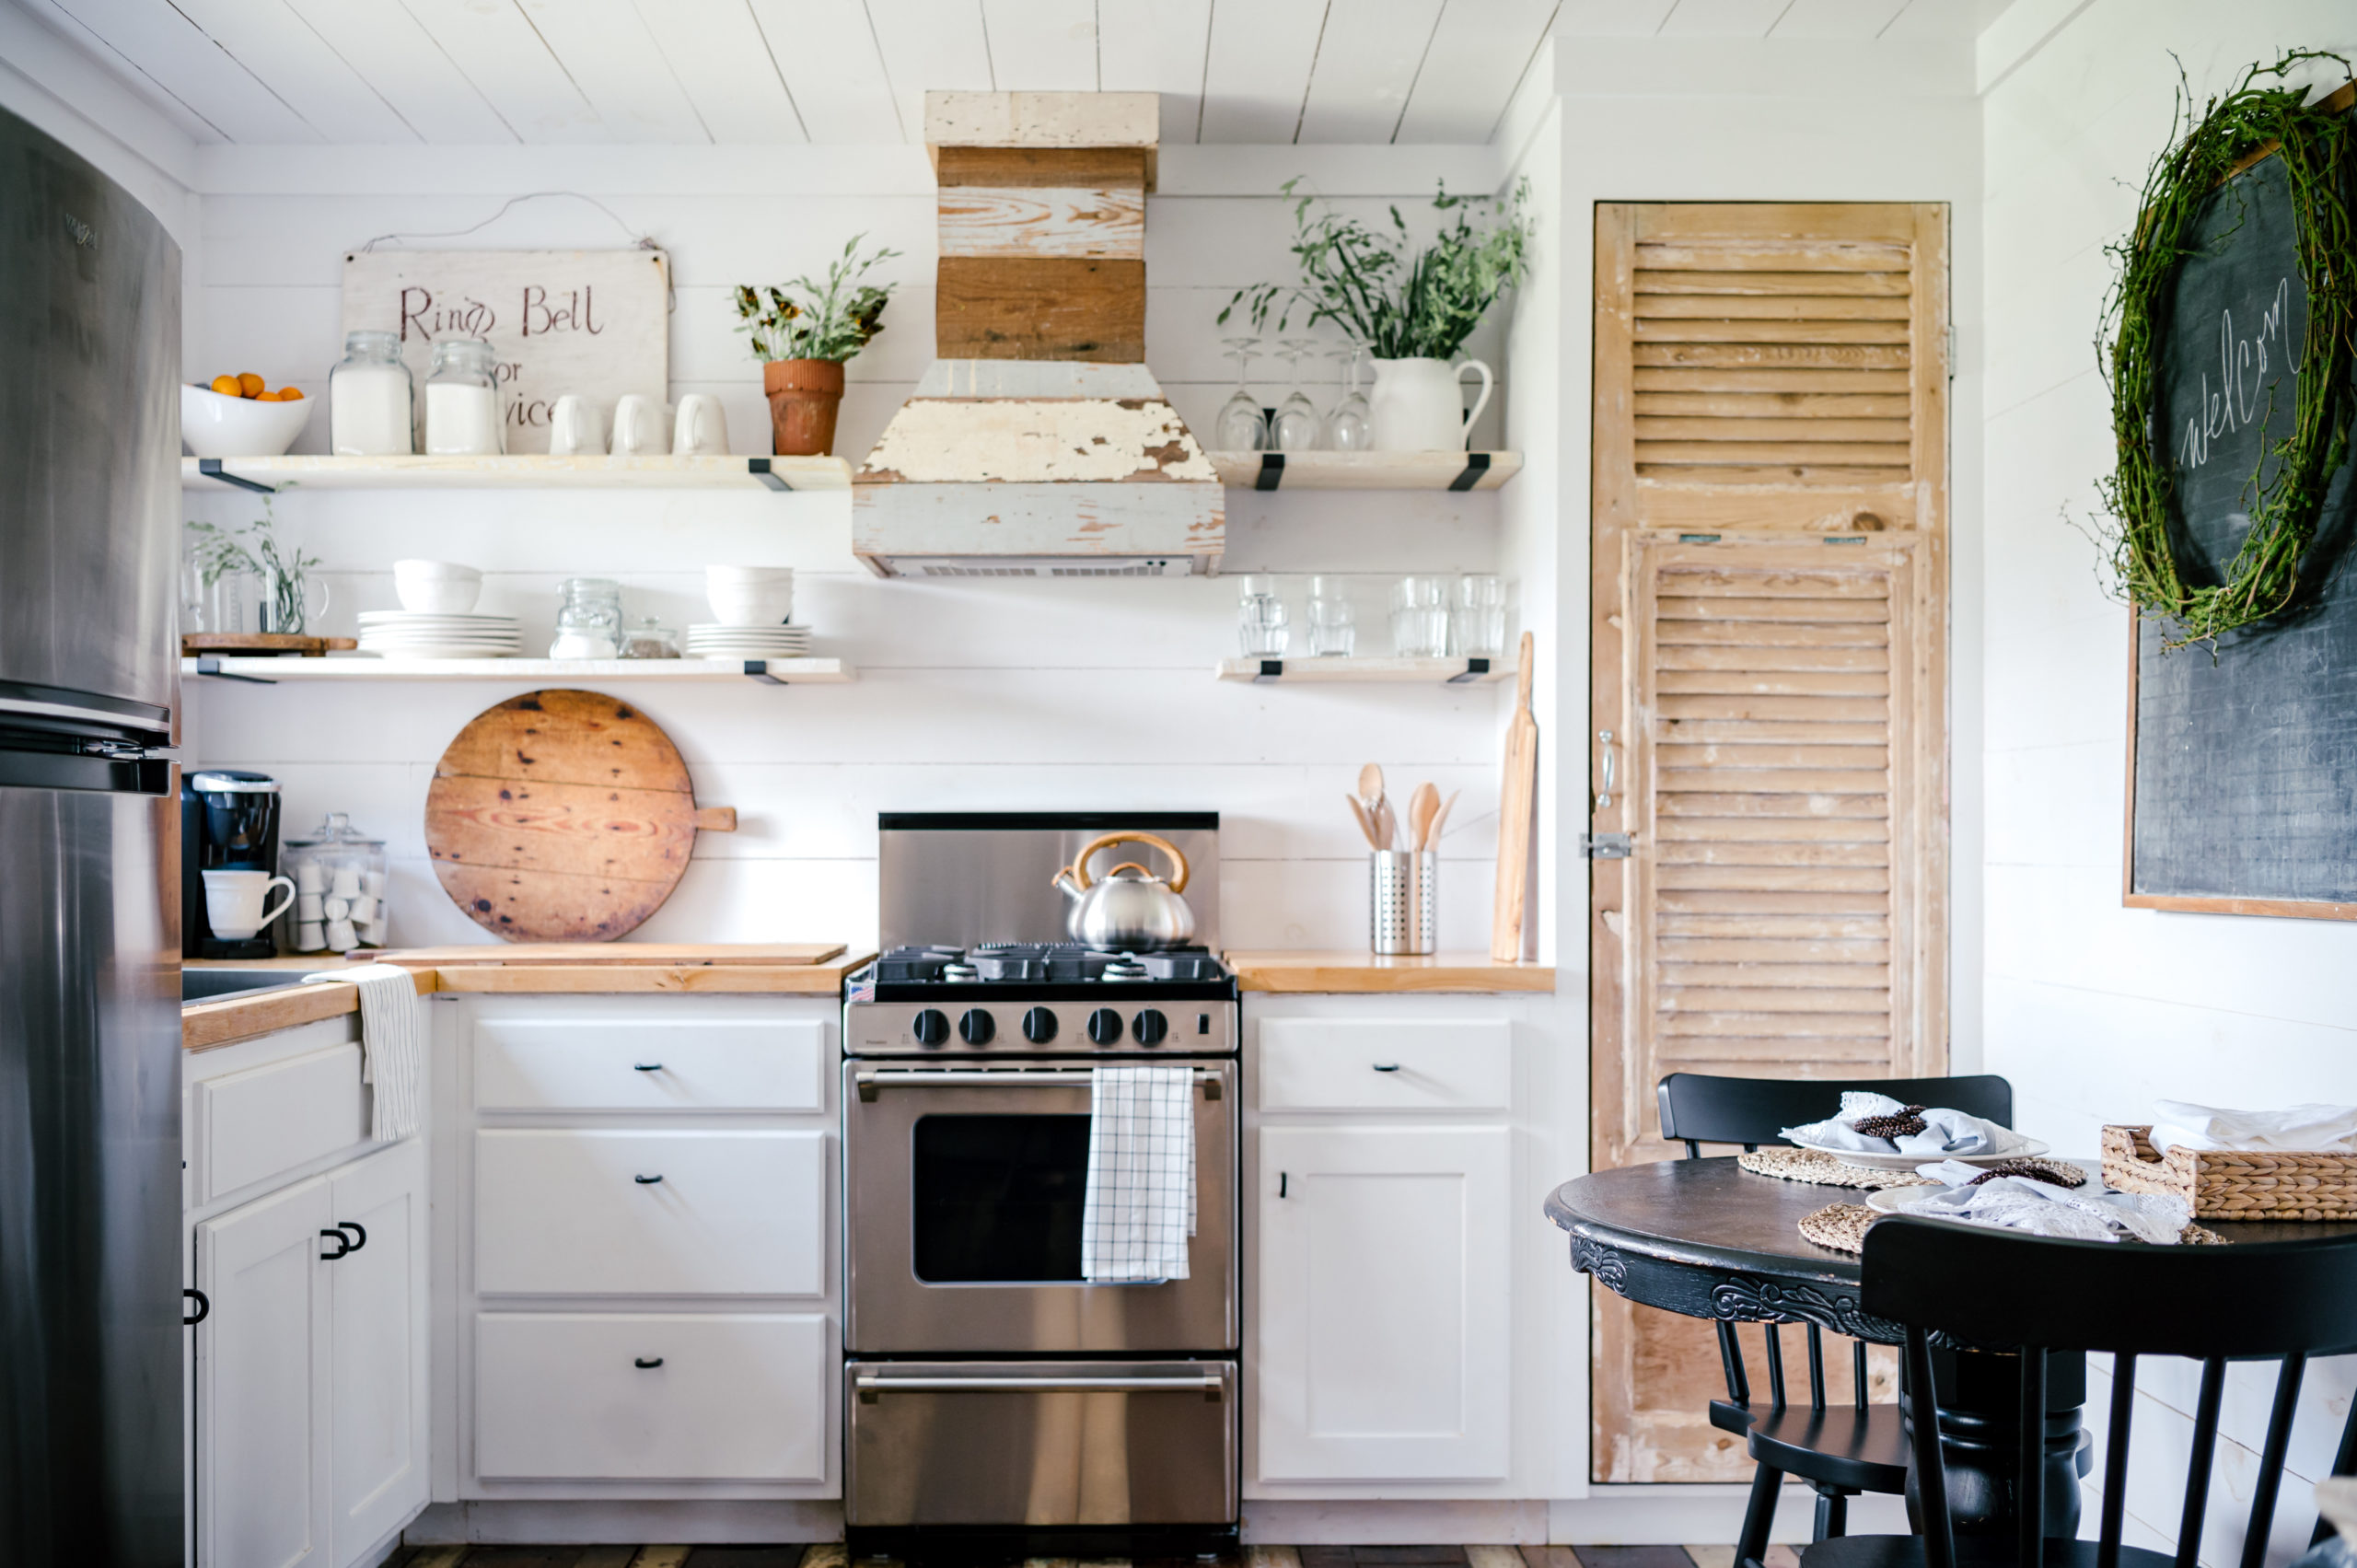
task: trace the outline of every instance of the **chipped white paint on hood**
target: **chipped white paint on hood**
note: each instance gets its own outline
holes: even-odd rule
[[[1160,399],[919,399],[904,403],[862,466],[863,480],[896,479],[908,482],[1150,482],[1217,480],[1217,472],[1170,404]]]

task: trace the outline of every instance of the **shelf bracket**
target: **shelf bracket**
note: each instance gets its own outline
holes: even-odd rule
[[[1251,679],[1254,683],[1260,683],[1283,678],[1284,667],[1283,659],[1262,659],[1258,662],[1258,669]]]
[[[198,459],[199,473],[234,486],[262,494],[275,494],[277,486],[264,483],[226,471],[223,459]]]
[[[1272,492],[1279,488],[1285,462],[1284,455],[1281,452],[1262,452],[1260,466],[1253,486],[1257,491]]]
[[[790,493],[793,488],[782,476],[772,471],[771,459],[761,457],[748,458],[748,473],[774,492]]]
[[[1466,670],[1447,678],[1446,684],[1457,684],[1475,681],[1489,674],[1492,661],[1486,657],[1468,657]]]
[[[1486,452],[1468,452],[1466,456],[1466,467],[1447,486],[1449,492],[1468,492],[1474,489],[1490,467],[1490,454]]]
[[[196,673],[201,676],[246,683],[270,685],[279,683],[272,679],[223,671],[219,657],[200,656],[196,661]]]
[[[741,671],[748,677],[759,682],[784,687],[788,682],[769,673],[767,660],[744,660]]]

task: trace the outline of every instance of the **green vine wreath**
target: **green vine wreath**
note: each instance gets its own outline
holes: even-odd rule
[[[2137,222],[2129,238],[2108,249],[2119,269],[2106,303],[2097,344],[2107,364],[2118,469],[2099,488],[2117,528],[2111,565],[2130,602],[2167,621],[2165,647],[2208,640],[2274,615],[2291,601],[2330,478],[2347,456],[2352,409],[2351,364],[2357,350],[2357,223],[2351,223],[2352,190],[2357,190],[2357,149],[2347,115],[2327,111],[2286,78],[2301,63],[2340,56],[2304,51],[2247,71],[2233,90],[2210,101],[2189,133],[2155,158],[2144,180]],[[2293,194],[2300,273],[2308,298],[2308,319],[2292,430],[2267,447],[2248,484],[2250,528],[2217,587],[2188,583],[2168,537],[2171,485],[2161,458],[2155,395],[2161,331],[2171,285],[2195,248],[2197,216],[2222,180],[2275,145]],[[2173,132],[2193,119],[2190,92],[2181,92]]]

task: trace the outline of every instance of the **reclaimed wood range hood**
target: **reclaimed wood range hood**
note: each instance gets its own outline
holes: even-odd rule
[[[878,575],[921,576],[1176,575],[1216,571],[1224,546],[1224,495],[1215,470],[1144,364],[1144,196],[1155,188],[1159,99],[1153,93],[934,93],[925,95],[925,134],[939,186],[936,358],[868,455],[853,482],[853,552]]]

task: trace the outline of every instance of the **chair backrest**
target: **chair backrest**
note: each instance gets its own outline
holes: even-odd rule
[[[1660,1079],[1656,1092],[1664,1140],[1686,1143],[1689,1158],[1699,1155],[1701,1144],[1736,1144],[1750,1146],[1779,1142],[1781,1128],[1827,1120],[1839,1109],[1839,1096],[1846,1090],[1883,1093],[1906,1102],[1962,1110],[1974,1116],[2010,1126],[2014,1099],[2008,1080],[1993,1074],[1906,1079],[1806,1080],[1739,1077],[1676,1073]]]
[[[2046,1409],[2046,1353],[2052,1350],[2105,1351],[2115,1356],[2097,1564],[2116,1568],[2121,1537],[2138,1355],[2191,1356],[2203,1363],[2178,1532],[2177,1564],[2192,1568],[2200,1547],[2228,1357],[2281,1361],[2245,1542],[2242,1568],[2258,1568],[2264,1558],[2305,1362],[2308,1356],[2357,1350],[2357,1236],[2216,1247],[2069,1241],[1898,1216],[1876,1222],[1865,1234],[1861,1305],[1865,1312],[1906,1326],[1909,1387],[1931,1389],[1933,1333],[2020,1354],[2022,1411]],[[2016,1464],[2017,1562],[2038,1568],[2043,1552],[2043,1423],[2034,1415],[2022,1423]],[[1936,1423],[1920,1423],[1913,1434],[1930,1568],[1954,1568],[1956,1561]]]

